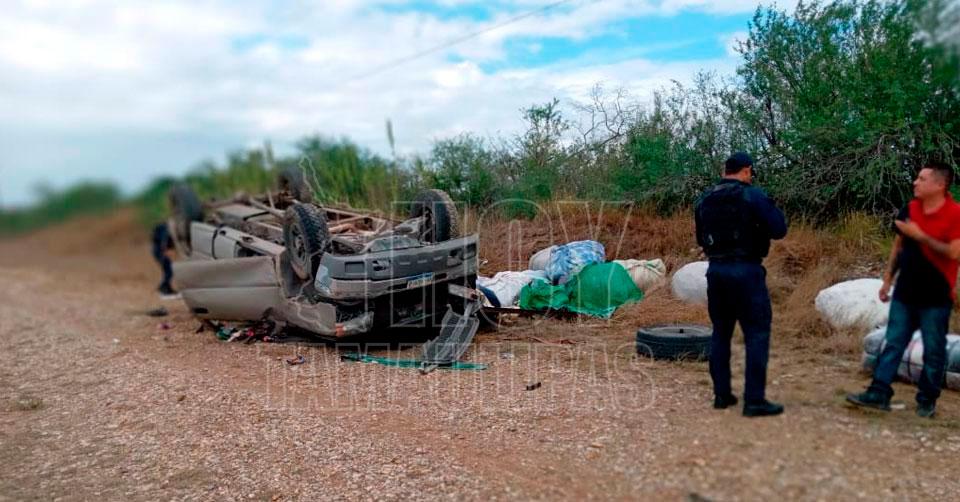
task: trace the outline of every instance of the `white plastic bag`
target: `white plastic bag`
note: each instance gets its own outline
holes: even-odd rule
[[[517,305],[520,293],[524,286],[536,279],[547,280],[546,272],[539,270],[528,270],[523,272],[505,271],[496,273],[492,278],[480,277],[477,278],[477,285],[490,291],[496,296],[499,306],[504,308],[513,307]]]
[[[913,335],[905,351],[898,369],[898,375],[901,379],[913,383],[918,383],[923,367],[923,347],[921,334],[918,329]],[[960,335],[947,334],[947,342],[946,373],[944,385],[947,389],[960,390]],[[875,369],[879,357],[886,345],[886,326],[882,326],[870,332],[864,339],[863,365],[866,370],[872,373]]]
[[[549,263],[553,250],[557,248],[557,245],[553,245],[536,252],[530,259],[528,265],[528,270],[546,270],[547,266]]]
[[[690,263],[682,267],[674,273],[671,284],[671,288],[674,296],[682,301],[690,303],[707,304],[707,282],[706,275],[709,264],[707,261],[699,261]]]
[[[838,283],[819,292],[815,300],[815,308],[825,321],[835,329],[847,329],[870,330],[882,325],[886,325],[889,312],[889,304],[884,303],[879,300],[879,290],[882,285],[882,280],[866,278]]]
[[[666,273],[666,267],[662,259],[647,260],[629,259],[627,260],[614,260],[614,262],[619,264],[625,268],[635,284],[642,291],[648,293],[662,284]]]

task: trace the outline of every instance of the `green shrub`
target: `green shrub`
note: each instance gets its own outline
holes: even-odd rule
[[[117,208],[121,203],[121,194],[113,184],[101,182],[82,182],[61,190],[56,190],[46,186],[41,186],[36,189],[38,202],[29,208],[0,211],[0,235],[11,235],[28,231],[66,220],[74,216],[104,213]]]

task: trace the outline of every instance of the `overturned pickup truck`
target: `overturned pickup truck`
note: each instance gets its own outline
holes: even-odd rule
[[[172,215],[168,225],[181,259],[174,264],[174,276],[187,306],[197,317],[224,320],[257,320],[268,318],[293,325],[325,337],[343,337],[395,326],[440,326],[441,317],[449,310],[472,315],[478,266],[477,235],[461,236],[459,213],[447,194],[438,190],[423,191],[410,205],[409,218],[401,222],[375,213],[316,204],[303,172],[296,168],[280,172],[276,190],[257,196],[239,194],[232,199],[203,203],[187,185],[175,185],[169,193]]]

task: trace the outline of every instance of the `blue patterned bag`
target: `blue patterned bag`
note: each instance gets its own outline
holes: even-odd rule
[[[571,278],[576,275],[586,266],[595,263],[603,263],[605,259],[605,250],[603,245],[597,241],[585,240],[572,242],[567,244],[558,246],[553,251],[545,271],[550,281],[554,284],[564,284]]]

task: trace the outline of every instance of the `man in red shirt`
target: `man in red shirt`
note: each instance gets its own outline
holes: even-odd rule
[[[920,328],[923,345],[923,370],[918,384],[917,415],[932,418],[944,378],[946,355],[946,336],[953,304],[960,254],[960,205],[955,202],[948,191],[955,175],[951,166],[934,161],[921,169],[914,183],[914,198],[899,214],[895,223],[898,232],[879,294],[881,301],[891,302],[885,347],[878,359],[872,383],[864,393],[847,395],[847,400],[856,405],[889,411],[893,392],[891,384],[914,332]],[[891,301],[890,288],[896,275],[897,279]]]

